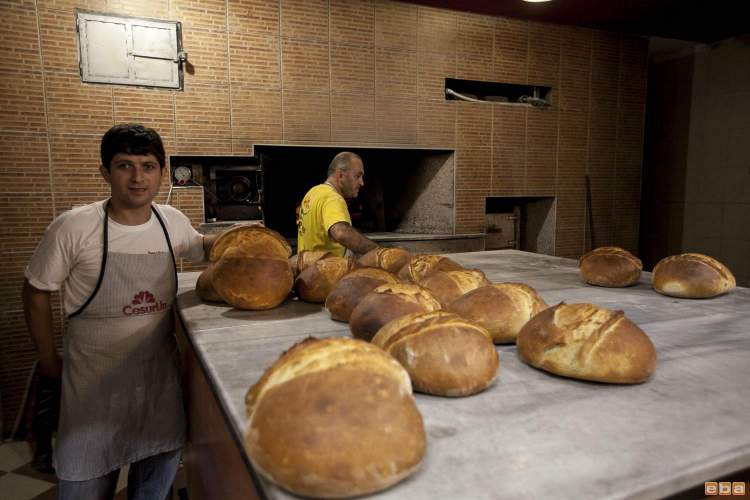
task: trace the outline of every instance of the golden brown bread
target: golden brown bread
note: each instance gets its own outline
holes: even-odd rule
[[[229,248],[236,248],[240,253],[235,255],[249,257],[257,257],[287,259],[291,256],[291,245],[277,232],[262,226],[239,225],[231,228],[217,237],[212,246],[209,253],[209,260],[213,262],[218,260]]]
[[[354,337],[369,341],[383,325],[396,318],[407,314],[421,312],[428,312],[440,309],[440,304],[426,289],[414,284],[397,283],[381,285],[366,295],[353,310],[350,317],[349,326]]]
[[[362,255],[358,262],[361,266],[374,267],[378,267],[393,273],[397,273],[401,268],[409,262],[410,258],[410,253],[403,249],[395,247],[378,247]]]
[[[372,339],[372,343],[380,347],[390,354],[405,367],[411,379],[414,390],[435,395],[455,397],[471,395],[487,388],[495,379],[499,365],[499,359],[489,333],[482,327],[451,313],[440,311],[411,314],[397,318],[384,325]]]
[[[641,275],[642,267],[642,261],[626,250],[619,247],[612,247],[608,246],[594,249],[579,258],[579,268],[584,281],[590,284],[607,287],[625,287],[637,283]]]
[[[335,284],[345,275],[351,271],[355,264],[351,257],[347,257],[331,256],[314,261],[301,271],[294,284],[294,288],[300,299],[307,302],[318,303],[323,303]]]
[[[684,298],[704,298],[713,297],[728,292],[736,286],[736,279],[729,269],[720,262],[709,256],[696,253],[686,253],[678,255],[669,256],[659,261],[653,270],[652,279],[652,287],[658,292],[665,295]]]
[[[292,289],[293,279],[291,267],[286,257],[280,259],[276,258],[246,258],[244,251],[235,247],[230,247],[214,265],[213,277],[212,282],[216,291],[224,301],[235,307],[243,309],[260,310],[273,308],[282,303]]]
[[[548,307],[546,303],[533,288],[521,283],[500,283],[475,289],[455,300],[448,306],[447,310],[467,319],[475,322],[487,329],[495,343],[510,343],[515,342],[521,328],[534,316]]]
[[[655,370],[657,355],[650,338],[621,311],[612,311],[590,304],[560,304],[545,310],[533,318],[522,328],[517,340],[518,352],[522,360],[538,368],[563,376],[601,382],[622,384],[644,382]]]
[[[308,251],[304,250],[298,254],[297,263],[297,272],[298,274],[302,272],[315,262],[321,259],[338,256],[332,252],[323,250],[312,250]]]
[[[334,320],[348,322],[353,309],[366,294],[383,284],[394,284],[399,282],[395,275],[383,269],[372,267],[364,267],[352,271],[343,277],[335,284],[325,300],[325,306]]]
[[[405,478],[417,469],[425,453],[426,439],[423,422],[412,395],[408,374],[395,360],[380,349],[365,342],[347,338],[330,338],[322,340],[309,339],[297,344],[279,358],[250,390],[245,398],[249,424],[244,441],[248,456],[261,474],[288,491],[302,496],[337,498],[368,494],[384,489]]]
[[[223,300],[213,286],[214,265],[212,262],[208,267],[201,272],[196,283],[196,292],[199,298],[204,301],[223,302]]]
[[[492,284],[486,278],[483,272],[477,269],[470,270],[442,271],[436,271],[421,280],[419,285],[429,290],[440,303],[444,309],[453,301],[465,294],[477,288]]]
[[[449,258],[438,255],[418,255],[411,258],[407,264],[399,271],[397,276],[403,281],[409,281],[417,283],[430,274],[436,271],[451,271],[464,269],[459,264]]]

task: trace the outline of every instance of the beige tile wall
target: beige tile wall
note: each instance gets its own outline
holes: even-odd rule
[[[139,121],[159,130],[170,154],[247,154],[253,142],[268,142],[450,147],[456,149],[456,231],[483,231],[485,196],[516,195],[558,196],[557,254],[576,258],[587,246],[586,214],[592,209],[597,244],[620,244],[634,250],[637,242],[641,144],[646,75],[646,44],[643,39],[611,33],[491,17],[381,0],[22,0],[0,3],[5,24],[0,55],[0,120],[3,186],[0,198],[5,262],[0,288],[4,334],[0,338],[0,372],[5,430],[15,415],[33,354],[23,326],[19,296],[23,269],[46,225],[56,215],[76,204],[104,198],[107,188],[97,175],[99,138],[114,122]],[[96,11],[182,21],[189,62],[183,91],[155,90],[80,83],[74,16],[75,7]],[[541,84],[553,87],[553,107],[544,110],[498,105],[475,105],[443,100],[444,77]],[[200,192],[174,189],[171,201],[199,222],[202,215]],[[587,173],[592,179],[592,207],[586,207],[584,177]]]

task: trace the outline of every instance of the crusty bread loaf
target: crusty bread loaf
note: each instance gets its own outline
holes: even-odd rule
[[[378,247],[362,255],[358,262],[361,266],[374,267],[378,267],[393,273],[397,273],[402,267],[408,263],[411,257],[408,251],[395,247]]]
[[[196,283],[196,292],[199,298],[204,301],[223,302],[222,298],[215,289],[213,285],[214,264],[212,262],[208,267],[201,272]]]
[[[720,262],[709,256],[696,253],[686,253],[666,257],[657,263],[653,270],[652,281],[653,288],[658,292],[665,295],[684,298],[704,298],[713,297],[728,292],[736,286],[736,279],[729,269]]]
[[[647,380],[655,369],[657,356],[650,338],[621,311],[611,311],[592,304],[561,304],[544,310],[533,318],[522,328],[517,340],[518,352],[522,360],[536,367],[561,376],[608,383],[638,383]]]
[[[451,313],[440,311],[411,314],[397,318],[384,325],[372,339],[372,343],[380,347],[390,354],[405,367],[411,379],[414,390],[430,394],[455,397],[471,395],[487,388],[495,378],[499,367],[499,359],[489,333],[482,327]]]
[[[226,303],[238,308],[256,310],[268,309],[278,306],[287,296],[292,289],[293,279],[291,267],[286,257],[280,258],[257,257],[253,258],[246,257],[242,249],[235,247],[230,247],[225,251],[220,259],[215,263],[212,282],[216,291]]]
[[[642,261],[626,250],[619,247],[606,246],[594,249],[579,258],[579,266],[582,278],[589,284],[607,287],[625,287],[637,283],[641,275]]]
[[[383,284],[394,284],[399,282],[395,275],[383,269],[372,267],[364,267],[352,271],[344,276],[335,284],[325,300],[325,306],[334,320],[348,322],[354,308],[366,294]]]
[[[447,310],[467,319],[475,322],[487,329],[495,343],[514,343],[521,328],[534,316],[548,307],[546,303],[533,288],[521,283],[501,283],[482,287],[473,290],[455,300],[448,306]]]
[[[435,271],[451,271],[464,269],[459,264],[449,258],[438,255],[418,255],[411,258],[398,273],[398,277],[403,281],[417,283]]]
[[[298,254],[296,263],[297,267],[297,274],[301,273],[311,265],[321,259],[338,256],[332,252],[324,250],[313,250],[309,251],[303,250]]]
[[[492,284],[486,278],[483,272],[477,269],[465,270],[447,271],[436,271],[419,281],[419,285],[430,291],[439,302],[444,309],[453,301],[465,294],[477,288]]]
[[[381,285],[366,295],[353,310],[350,317],[349,326],[354,337],[369,341],[383,325],[396,318],[407,314],[421,312],[428,312],[441,309],[440,304],[426,289],[414,284],[397,283]]]
[[[294,494],[310,497],[342,498],[368,494],[382,490],[405,478],[417,469],[426,451],[426,438],[423,422],[412,395],[408,374],[395,360],[380,349],[365,342],[347,338],[329,338],[324,340],[308,339],[294,346],[280,357],[248,392],[246,402],[249,424],[245,439],[247,453],[256,468],[263,476]]]
[[[218,260],[230,247],[238,250],[237,256],[288,259],[291,255],[291,245],[277,232],[262,226],[239,225],[231,228],[217,237],[212,246],[209,253],[209,260],[213,262]]]
[[[297,294],[303,301],[315,303],[323,303],[335,284],[345,275],[351,271],[355,265],[354,260],[350,257],[331,256],[331,257],[322,258],[313,262],[301,271],[294,284],[294,288]]]

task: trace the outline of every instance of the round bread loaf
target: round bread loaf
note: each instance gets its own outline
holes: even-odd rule
[[[369,494],[385,489],[413,473],[421,463],[426,449],[426,439],[423,421],[412,395],[408,374],[392,357],[371,344],[350,338],[331,338],[320,340],[310,338],[296,345],[282,355],[250,390],[245,398],[249,424],[245,439],[246,450],[256,469],[266,478],[292,493],[307,497],[341,498]]]
[[[533,288],[521,283],[501,283],[478,288],[453,301],[446,309],[486,328],[495,343],[514,343],[521,328],[534,316],[548,307],[546,303]]]
[[[397,318],[384,325],[371,341],[390,354],[404,366],[409,374],[414,390],[435,395],[455,397],[471,395],[487,388],[495,379],[499,365],[499,358],[489,334],[485,329],[454,314],[441,311],[411,314]]]
[[[297,267],[297,274],[301,273],[318,260],[330,257],[338,257],[333,252],[322,250],[318,250],[306,251],[304,250],[298,254],[296,263]]]
[[[426,289],[414,284],[397,283],[381,285],[366,295],[353,310],[350,317],[349,326],[354,337],[369,341],[383,325],[396,318],[411,313],[428,312],[440,309],[440,304]]]
[[[200,300],[216,302],[223,302],[222,298],[215,289],[213,285],[214,265],[212,262],[208,267],[201,272],[196,283],[196,292]]]
[[[483,272],[477,269],[471,270],[441,271],[434,272],[421,280],[419,285],[429,290],[440,303],[442,308],[446,308],[450,303],[465,294],[477,288],[492,284],[486,278]]]
[[[464,269],[459,264],[449,258],[438,255],[418,255],[411,258],[409,262],[398,272],[398,277],[403,281],[409,281],[417,283],[435,271],[451,271]]]
[[[293,281],[292,271],[287,258],[246,258],[244,251],[235,247],[226,250],[220,259],[215,263],[212,282],[215,290],[225,302],[235,307],[242,309],[260,310],[273,308],[282,303],[292,289]]]
[[[352,271],[344,276],[335,284],[325,300],[325,306],[334,320],[348,322],[354,308],[364,296],[379,286],[385,284],[394,284],[399,282],[395,275],[383,269],[372,267],[364,267]]]
[[[291,255],[291,245],[277,232],[262,226],[239,225],[231,228],[219,235],[211,247],[209,254],[209,260],[213,262],[218,260],[229,248],[236,248],[240,253],[234,254],[248,257],[261,257],[281,259],[288,259]]]
[[[522,360],[536,367],[561,376],[608,383],[626,384],[644,382],[655,370],[657,355],[654,347],[648,336],[621,311],[611,311],[592,304],[560,304],[543,311],[530,320],[522,329],[518,336],[517,343],[518,352]]]
[[[608,247],[595,248],[579,258],[579,266],[582,278],[589,284],[607,287],[625,287],[637,283],[641,275],[642,267],[642,261],[626,250],[619,247]]]
[[[659,261],[653,269],[652,280],[652,287],[659,293],[670,296],[684,298],[710,298],[728,292],[736,286],[736,279],[729,269],[720,262],[709,256],[697,253],[686,253],[678,255],[669,256]]]
[[[323,303],[335,284],[345,275],[350,272],[355,264],[351,257],[345,257],[333,256],[320,259],[313,262],[302,271],[301,271],[294,284],[294,288],[297,294],[303,301],[315,303]]]
[[[358,262],[360,266],[374,267],[378,267],[393,273],[397,273],[401,268],[409,262],[411,256],[406,250],[395,247],[378,247],[362,255]]]

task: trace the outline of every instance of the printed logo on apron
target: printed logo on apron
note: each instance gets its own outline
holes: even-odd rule
[[[151,314],[163,311],[169,306],[164,301],[155,299],[154,295],[149,291],[140,291],[135,294],[130,304],[125,305],[122,309],[123,316],[142,315]]]

